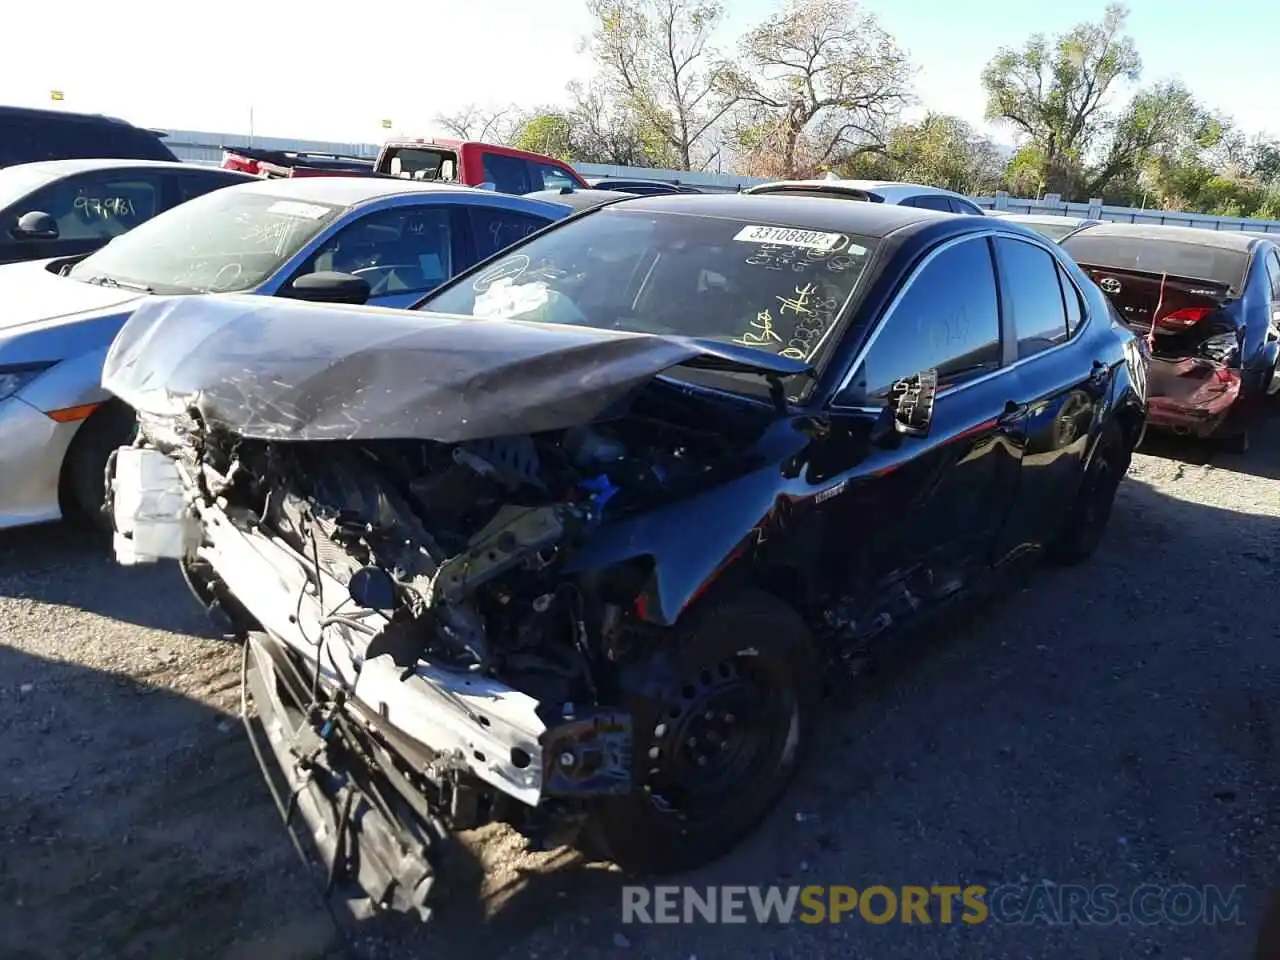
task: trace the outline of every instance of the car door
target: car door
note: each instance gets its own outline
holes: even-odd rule
[[[926,437],[904,436],[896,446],[872,447],[851,496],[838,498],[848,513],[839,526],[866,545],[861,560],[877,578],[920,564],[940,591],[967,578],[974,566],[985,563],[1018,481],[1020,448],[1005,435],[1007,389],[992,246],[986,235],[969,235],[934,247],[906,281],[853,365],[833,405],[832,416],[863,419],[880,414],[894,382],[930,370],[937,370],[938,390],[931,427]]]
[[[315,272],[332,271],[363,277],[370,285],[369,304],[392,307],[408,306],[470,263],[459,222],[461,204],[404,204],[369,212],[347,224],[321,243],[282,289],[286,288],[299,276]]]
[[[1003,558],[1043,544],[1056,533],[1067,505],[1071,504],[1088,448],[1091,429],[1109,379],[1105,358],[1087,356],[1073,343],[1083,321],[1085,298],[1045,243],[999,235],[994,239],[1006,337],[1015,345],[1014,367],[1008,372],[1010,437],[1023,447],[1020,481],[1006,523],[997,540],[996,553]]]

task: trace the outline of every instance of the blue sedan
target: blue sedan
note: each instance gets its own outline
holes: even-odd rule
[[[56,519],[69,513],[99,518],[106,458],[133,430],[134,412],[109,396],[100,386],[102,361],[117,331],[141,301],[152,296],[247,293],[320,302],[407,306],[450,277],[571,212],[570,206],[452,185],[391,179],[334,177],[259,181],[220,189],[156,216],[83,259],[63,258],[0,266],[0,477],[0,529]]]

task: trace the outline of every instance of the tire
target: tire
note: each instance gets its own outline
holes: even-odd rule
[[[776,597],[752,588],[707,598],[676,630],[670,649],[665,644],[637,664],[648,677],[663,676],[641,701],[626,704],[634,711],[633,793],[600,799],[592,808],[583,838],[590,852],[633,872],[663,874],[693,869],[728,852],[768,815],[801,764],[820,696],[820,662],[810,631],[796,611]],[[659,651],[674,650],[668,660]]]
[[[112,452],[132,439],[136,428],[136,414],[131,408],[115,399],[104,404],[84,422],[74,436],[64,461],[62,474],[64,511],[73,519],[88,523],[100,531],[112,532],[113,520],[104,508],[106,493],[105,467]]]
[[[1100,543],[1110,516],[1119,484],[1127,472],[1132,455],[1125,445],[1124,434],[1114,422],[1105,426],[1087,467],[1063,528],[1057,538],[1049,547],[1047,553],[1051,561],[1065,565],[1080,563],[1092,556]]]

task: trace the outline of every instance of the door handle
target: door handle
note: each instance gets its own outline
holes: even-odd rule
[[[1002,425],[1006,425],[1021,418],[1026,415],[1029,409],[1029,404],[1025,403],[1018,403],[1012,400],[1006,402],[998,421]]]

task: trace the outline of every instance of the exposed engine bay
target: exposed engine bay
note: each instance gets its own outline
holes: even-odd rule
[[[386,614],[380,636],[439,666],[496,677],[537,699],[555,704],[595,700],[592,659],[599,656],[637,583],[604,581],[589,598],[577,583],[560,579],[558,561],[603,518],[643,510],[689,489],[722,458],[730,442],[695,430],[633,418],[606,427],[575,427],[549,437],[515,437],[442,444],[422,440],[285,444],[240,440],[229,446],[210,442],[204,452],[209,474],[224,477],[209,494],[253,511],[291,547],[348,588],[359,605]]]

